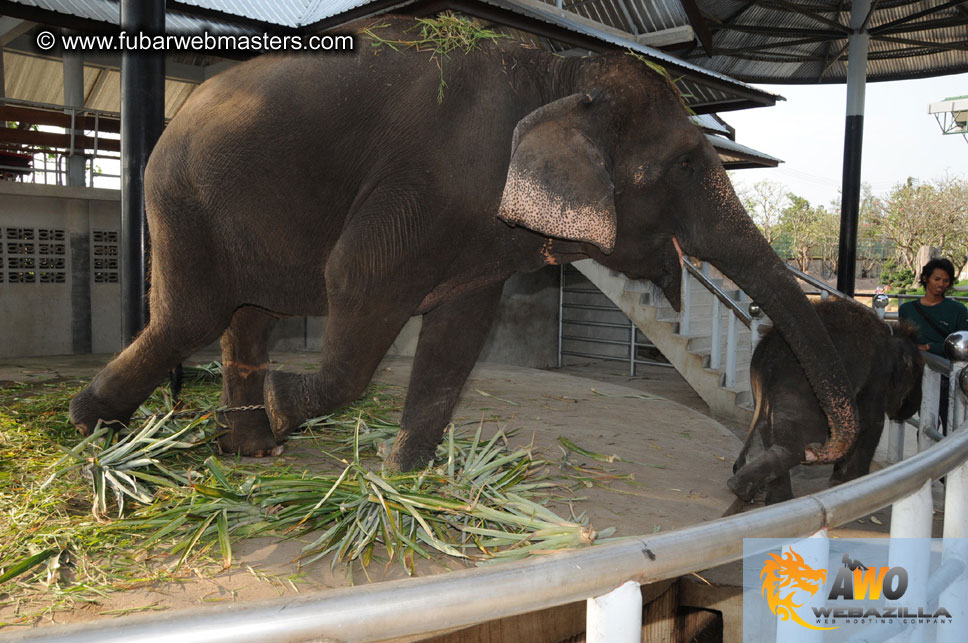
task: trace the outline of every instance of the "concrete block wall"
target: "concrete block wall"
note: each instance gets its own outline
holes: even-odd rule
[[[42,185],[0,181],[0,350],[0,356],[110,352],[118,349],[120,334],[119,278],[117,244],[120,204],[118,191],[112,190]]]
[[[0,357],[86,353],[114,353],[121,349],[119,240],[120,226],[120,196],[117,190],[56,186],[0,181]],[[506,284],[498,318],[482,353],[481,360],[541,368],[555,364],[558,305],[558,268],[549,267],[535,273],[513,276]],[[319,351],[326,318],[295,317],[279,320],[271,340],[271,351]],[[415,317],[406,325],[391,348],[389,354],[413,355],[421,323]]]

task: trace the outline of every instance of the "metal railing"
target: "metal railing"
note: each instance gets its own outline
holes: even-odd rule
[[[63,125],[44,125],[57,129],[67,137],[65,145],[26,145],[16,148],[11,142],[4,151],[29,155],[31,159],[29,167],[0,164],[0,174],[19,178],[34,183],[64,185],[68,174],[65,159],[75,154],[82,154],[85,158],[85,184],[94,188],[96,178],[115,179],[117,184],[108,187],[120,188],[120,174],[98,170],[97,160],[112,164],[120,163],[120,154],[104,150],[102,146],[118,145],[117,131],[104,131],[104,123],[114,123],[120,119],[120,113],[81,107],[74,107],[8,98],[0,98],[0,109],[8,106],[17,111],[2,120],[30,122],[31,114],[48,114],[52,117],[69,118]]]
[[[0,640],[96,642],[131,641],[150,643],[329,640],[372,641],[451,630],[585,600],[588,606],[587,641],[637,641],[642,608],[639,586],[690,574],[743,558],[743,538],[779,538],[826,537],[827,531],[892,504],[891,537],[930,537],[933,529],[931,481],[946,475],[943,534],[945,538],[968,538],[968,405],[959,382],[968,382],[968,361],[932,364],[925,372],[923,403],[919,415],[918,454],[903,459],[903,425],[892,425],[889,436],[890,467],[828,490],[767,507],[661,534],[631,537],[620,541],[535,559],[437,575],[327,591],[318,594],[152,615],[142,615],[69,627],[0,634]],[[939,442],[927,439],[929,429],[936,428],[940,376],[950,377],[949,427],[958,427]],[[742,319],[744,311],[720,299],[735,318]],[[717,286],[697,269],[703,287]]]
[[[559,301],[557,367],[563,367],[563,357],[568,356],[608,361],[627,362],[629,366],[629,375],[635,377],[637,365],[648,365],[672,368],[670,363],[639,358],[639,349],[656,349],[655,344],[651,342],[621,310],[605,297],[603,293],[592,285],[569,285],[568,275],[581,274],[569,265],[561,265],[559,279]],[[627,336],[621,339],[574,335],[566,333],[565,327],[579,327],[609,329],[623,333]],[[580,351],[565,349],[565,342],[582,343],[605,346],[621,346],[625,351],[623,357],[603,352]],[[568,310],[595,311],[604,315],[613,315],[620,321],[609,321],[572,318],[565,315]],[[606,299],[606,303],[600,304],[581,303],[565,300],[570,293],[582,296],[597,295]]]
[[[758,335],[758,320],[754,319],[741,305],[746,293],[740,291],[738,300],[732,298],[709,277],[710,266],[709,262],[702,262],[699,268],[693,265],[689,259],[684,256],[683,269],[683,303],[679,331],[683,335],[688,335],[691,327],[692,319],[690,284],[690,275],[713,296],[710,338],[711,343],[709,367],[715,370],[723,369],[723,387],[734,388],[737,384],[738,331],[736,324],[741,323],[752,331],[751,345],[754,349]],[[727,316],[725,367],[722,362],[722,318],[724,307]]]
[[[955,412],[959,428],[940,443],[932,443],[915,456],[857,480],[812,495],[666,533],[642,536],[551,556],[432,576],[328,591],[316,594],[154,615],[131,616],[104,622],[15,633],[0,640],[89,642],[136,641],[147,643],[332,640],[371,641],[450,630],[584,600],[589,601],[589,612],[599,612],[587,622],[602,629],[588,632],[587,640],[629,641],[609,634],[612,624],[627,626],[630,615],[641,614],[641,593],[628,591],[629,587],[671,579],[741,559],[744,538],[796,538],[826,535],[826,531],[893,504],[891,537],[931,537],[931,481],[947,475],[943,532],[945,538],[968,537],[968,434],[964,403],[959,399]],[[614,602],[598,600],[617,591],[621,599]]]

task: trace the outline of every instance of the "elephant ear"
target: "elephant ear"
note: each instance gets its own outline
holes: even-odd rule
[[[603,151],[581,128],[584,110],[588,109],[594,98],[587,94],[574,94],[539,108],[520,121],[514,131],[511,159],[498,216],[511,224],[520,225],[549,236],[593,243],[606,255],[614,249],[616,234],[616,215],[614,201],[614,188]]]

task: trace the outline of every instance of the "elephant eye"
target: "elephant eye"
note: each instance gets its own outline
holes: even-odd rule
[[[687,169],[690,167],[690,163],[688,159],[682,159],[679,164],[681,169]]]

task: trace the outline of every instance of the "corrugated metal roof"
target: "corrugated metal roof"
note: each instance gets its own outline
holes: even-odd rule
[[[63,86],[63,62],[55,60],[5,51],[3,57],[6,97],[47,104],[64,105]],[[120,73],[116,70],[84,66],[84,84],[85,106],[94,110],[120,112]],[[172,118],[197,85],[166,78],[165,87],[165,118]]]
[[[15,3],[60,14],[116,25],[120,23],[120,10],[119,0],[10,0]],[[256,33],[256,30],[226,21],[197,17],[178,11],[169,10],[166,15],[166,27],[171,32],[197,32],[206,31],[214,33]]]
[[[818,83],[846,82],[848,25],[850,21],[849,3],[838,0],[813,0],[809,3],[762,3],[743,0],[695,0],[712,35],[712,54],[697,47],[683,55],[697,64],[749,82]],[[875,4],[868,26],[870,37],[867,72],[871,81],[930,76],[968,71],[968,7],[944,0],[884,0]]]
[[[733,109],[758,104],[773,104],[775,97],[719,73],[709,71],[663,52],[640,44],[625,29],[631,28],[621,9],[621,0],[596,0],[575,6],[595,18],[587,18],[575,13],[559,9],[543,0],[478,0],[599,42],[636,51],[666,67],[676,76],[683,76],[680,86],[690,106],[697,112]],[[359,6],[373,4],[374,11],[383,11],[390,5],[374,0],[281,0],[271,3],[260,0],[182,0],[169,7],[167,28],[171,31],[254,31],[252,20],[287,28],[297,27],[311,29],[323,19]],[[17,3],[58,13],[114,24],[119,20],[119,0],[12,0]],[[638,27],[670,28],[683,21],[684,13],[674,0],[627,0],[642,3],[636,15],[653,16],[648,20],[641,18]],[[204,15],[195,16],[188,13],[194,8],[205,11]],[[240,23],[233,26],[228,19],[239,15]],[[587,8],[597,3],[608,3],[593,11]],[[227,16],[225,21],[219,20],[216,11]],[[571,0],[573,4],[586,0]]]
[[[480,0],[486,3],[500,7],[621,48],[635,51],[664,66],[675,76],[685,75],[679,85],[690,106],[698,112],[714,111],[713,106],[719,109],[731,109],[730,102],[744,102],[755,97],[765,104],[771,104],[774,98],[720,73],[713,72],[675,57],[662,51],[640,44],[632,39],[630,34],[599,25],[539,0]]]
[[[707,132],[717,134],[721,134],[729,137],[732,133],[730,129],[722,123],[712,114],[704,114],[702,115],[697,115],[692,117],[692,120],[702,129]]]
[[[719,154],[722,161],[728,169],[731,165],[736,166],[742,163],[744,167],[751,167],[745,164],[751,162],[757,166],[775,167],[784,161],[721,136],[707,134],[707,138]]]

